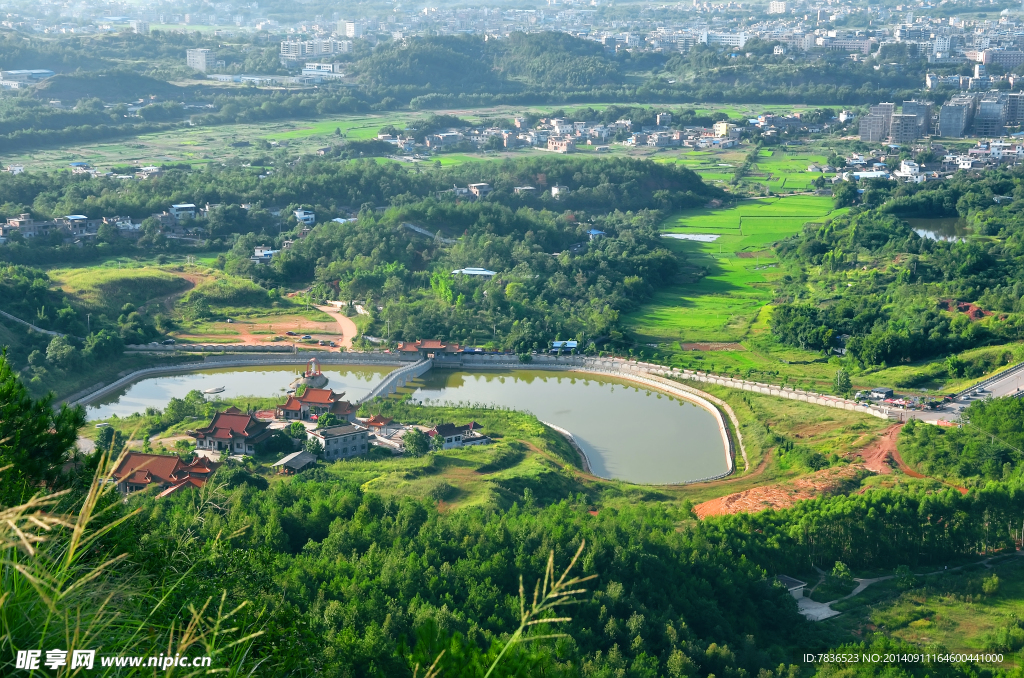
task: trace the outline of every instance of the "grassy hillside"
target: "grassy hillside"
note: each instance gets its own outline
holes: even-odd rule
[[[187,279],[159,269],[150,267],[128,268],[95,267],[91,268],[61,269],[53,270],[48,273],[83,311],[93,313],[104,313],[110,316],[117,316],[124,305],[128,303],[137,306],[187,290],[192,285]]]

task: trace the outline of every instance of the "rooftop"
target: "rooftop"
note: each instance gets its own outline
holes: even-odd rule
[[[325,439],[347,435],[368,430],[364,427],[352,424],[347,424],[343,425],[333,426],[313,431],[312,434]]]

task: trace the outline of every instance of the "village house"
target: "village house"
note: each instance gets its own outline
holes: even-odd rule
[[[368,448],[369,433],[367,428],[353,424],[345,424],[311,431],[310,435],[320,440],[324,450],[323,455],[324,460],[330,461],[365,454]]]
[[[553,136],[548,138],[547,143],[548,150],[560,153],[570,153],[575,152],[576,149],[575,138],[571,136]]]
[[[449,423],[445,424],[438,424],[426,433],[432,440],[438,436],[444,439],[443,449],[459,448],[465,446],[487,444],[491,442],[490,438],[475,432],[481,428],[479,423],[471,422],[469,424],[458,426]]]
[[[334,393],[332,389],[312,388],[306,388],[300,396],[289,396],[286,402],[276,408],[275,415],[276,419],[293,420],[310,420],[312,416],[319,416],[326,413],[332,414],[340,421],[355,422],[356,406],[349,402],[342,400],[344,393]]]
[[[181,490],[196,487],[202,487],[212,474],[220,465],[204,457],[198,456],[190,463],[185,463],[178,456],[174,456],[129,452],[122,460],[112,474],[118,490],[125,496],[155,485],[163,489],[157,496],[164,497]]]
[[[261,445],[272,436],[272,431],[268,430],[269,422],[260,421],[251,415],[243,412],[237,408],[232,407],[222,412],[218,412],[208,426],[187,433],[196,440],[197,450],[208,450],[231,454],[253,455],[259,450]]]
[[[9,237],[15,233],[19,233],[24,238],[30,238],[48,235],[58,225],[53,221],[39,221],[32,218],[30,213],[21,214],[16,218],[9,218],[6,224],[0,226],[0,236]]]

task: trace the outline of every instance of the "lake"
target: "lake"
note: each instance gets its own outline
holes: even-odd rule
[[[608,377],[534,370],[474,373],[433,369],[411,384],[414,399],[425,403],[450,401],[504,406],[533,413],[540,419],[570,431],[586,454],[595,475],[646,484],[674,483],[719,475],[727,470],[724,445],[714,416],[700,406],[629,382]]]
[[[259,396],[264,397],[280,395],[283,403],[288,385],[305,369],[305,365],[288,366],[231,368],[214,369],[146,378],[136,382],[89,405],[86,412],[89,419],[105,419],[115,414],[121,418],[136,412],[143,413],[149,407],[163,409],[172,397],[182,398],[191,390],[206,390],[223,386],[225,390],[213,397]],[[321,371],[330,380],[328,386],[336,392],[345,392],[351,401],[367,394],[393,367],[327,366]]]

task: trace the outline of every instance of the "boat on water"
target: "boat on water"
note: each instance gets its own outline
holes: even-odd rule
[[[212,388],[204,390],[203,393],[208,395],[213,394],[217,394],[221,393],[225,391],[225,386],[220,386],[218,387]]]

